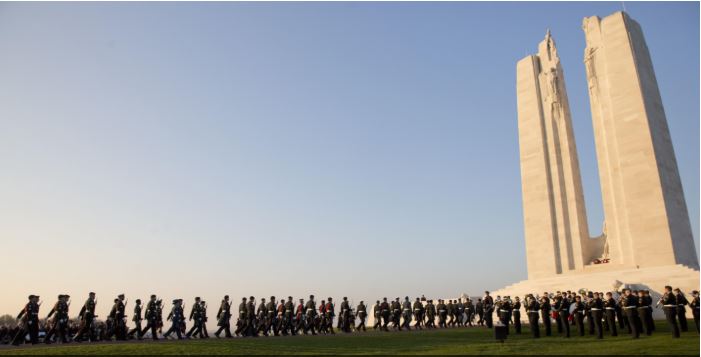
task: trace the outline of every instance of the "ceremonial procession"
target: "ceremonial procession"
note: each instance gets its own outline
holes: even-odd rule
[[[217,329],[213,334],[216,338],[311,335],[332,335],[337,333],[366,332],[366,321],[372,315],[374,330],[390,332],[428,329],[505,327],[507,334],[521,334],[526,324],[532,338],[594,336],[598,339],[614,338],[620,335],[636,338],[655,333],[654,309],[662,309],[672,332],[671,337],[676,338],[694,328],[689,326],[687,319],[692,317],[697,333],[699,332],[699,291],[692,291],[689,297],[679,290],[665,285],[663,295],[655,303],[648,290],[633,290],[626,288],[619,292],[563,291],[529,294],[523,297],[497,296],[493,298],[487,290],[481,298],[439,299],[435,301],[424,297],[388,300],[385,296],[369,308],[363,300],[355,306],[344,296],[337,308],[332,297],[318,301],[314,295],[296,300],[291,296],[277,301],[275,296],[258,300],[253,296],[243,297],[236,308],[227,294],[216,308],[215,318]],[[187,314],[184,299],[173,299],[167,308],[157,295],[153,295],[144,303],[137,298],[127,313],[128,301],[122,293],[114,299],[109,315],[102,321],[94,312],[98,303],[96,293],[91,292],[75,317],[70,316],[70,295],[60,294],[44,319],[40,310],[42,303],[39,296],[30,295],[26,304],[18,314],[16,324],[0,326],[0,342],[4,344],[60,344],[105,341],[189,339],[208,339],[208,303],[196,296]],[[168,312],[164,320],[164,309]]]

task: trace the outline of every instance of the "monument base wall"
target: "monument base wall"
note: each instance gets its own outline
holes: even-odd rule
[[[577,291],[582,290],[605,292],[620,290],[625,286],[634,289],[645,289],[649,290],[655,304],[664,292],[664,285],[670,285],[674,288],[679,288],[691,300],[690,294],[692,290],[699,290],[699,271],[680,264],[665,266],[627,269],[608,271],[603,263],[601,269],[595,269],[599,266],[592,266],[592,268],[546,278],[524,280],[490,293],[494,296],[509,296],[513,299],[516,295],[522,298],[527,294],[541,295],[545,292],[553,293],[557,291]],[[663,310],[654,308],[654,318],[664,318]],[[691,317],[691,311],[687,306],[687,316]]]

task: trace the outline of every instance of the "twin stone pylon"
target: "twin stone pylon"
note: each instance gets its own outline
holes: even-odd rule
[[[583,24],[587,45],[584,58],[586,68],[605,218],[603,235],[591,238],[588,229],[579,165],[563,72],[553,38],[548,31],[536,54],[525,57],[517,65],[518,120],[525,237],[529,279],[541,279],[571,273],[625,271],[655,267],[682,265],[698,270],[699,265],[675,156],[663,107],[650,56],[640,26],[624,12],[618,12],[604,18],[594,17],[585,18]]]

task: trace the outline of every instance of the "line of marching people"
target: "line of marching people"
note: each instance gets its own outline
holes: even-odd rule
[[[558,334],[569,338],[572,325],[581,336],[588,333],[602,339],[606,331],[613,337],[624,330],[636,339],[642,334],[650,335],[656,330],[652,315],[654,307],[663,309],[673,337],[679,337],[681,332],[687,331],[686,306],[691,308],[697,331],[699,330],[699,292],[693,291],[690,303],[680,290],[667,286],[663,295],[655,306],[649,291],[624,289],[621,293],[579,292],[564,291],[553,294],[545,292],[542,296],[526,295],[523,300],[506,296],[493,299],[488,292],[474,303],[471,299],[439,300],[435,303],[423,297],[410,301],[409,297],[389,301],[385,298],[373,305],[374,328],[382,331],[480,326],[493,327],[495,315],[499,323],[513,328],[515,333],[521,333],[521,320],[528,321],[533,338],[540,338],[542,329],[546,336],[553,336],[553,324]],[[210,338],[207,329],[207,303],[197,296],[186,318],[183,299],[174,299],[169,314],[163,319],[163,301],[153,294],[145,304],[136,298],[131,321],[135,324],[131,329],[127,328],[127,301],[123,293],[117,296],[105,321],[99,321],[95,312],[97,301],[95,293],[90,293],[75,319],[69,319],[70,295],[61,294],[43,321],[39,319],[40,296],[30,295],[26,304],[17,317],[19,323],[14,327],[0,326],[0,343],[38,343],[100,341],[139,339]],[[348,333],[354,331],[366,331],[367,305],[362,301],[354,308],[345,296],[342,300],[337,317],[335,304],[331,296],[318,304],[312,294],[307,301],[300,299],[296,304],[291,296],[278,302],[274,296],[257,302],[255,297],[243,298],[238,307],[238,315],[232,332],[232,304],[228,295],[223,298],[216,315],[218,328],[214,337],[336,334],[336,330]],[[187,322],[192,322],[191,329],[187,329]]]

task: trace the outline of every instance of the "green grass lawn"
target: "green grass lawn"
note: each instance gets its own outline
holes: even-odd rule
[[[699,335],[690,321],[691,332],[683,333],[681,339],[674,340],[665,323],[659,320],[656,333],[652,337],[644,336],[635,341],[624,333],[615,338],[606,336],[604,340],[597,340],[591,336],[579,337],[573,328],[573,338],[547,337],[534,340],[526,327],[522,335],[510,335],[507,341],[502,344],[493,339],[492,331],[485,328],[459,328],[443,330],[400,332],[374,332],[317,336],[271,337],[175,341],[78,344],[10,348],[0,347],[0,354],[117,354],[121,355],[146,354],[154,355],[161,354],[321,354],[582,354],[588,355],[597,354],[615,355],[626,354],[650,354],[699,355]]]

